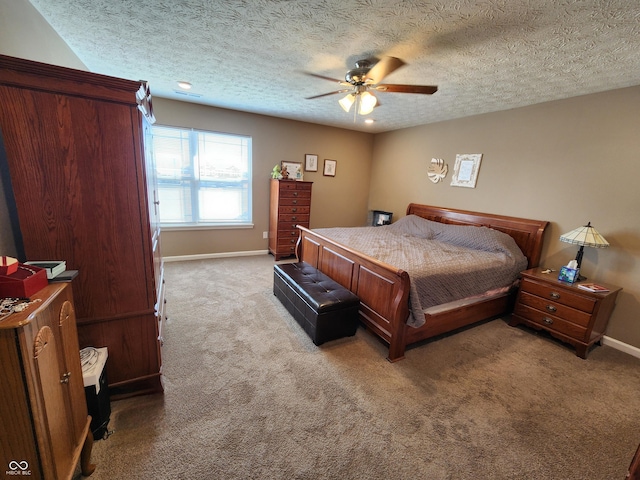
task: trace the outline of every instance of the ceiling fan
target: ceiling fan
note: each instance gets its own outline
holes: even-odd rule
[[[431,86],[396,84],[385,84],[379,83],[389,74],[406,64],[402,59],[387,56],[374,63],[369,60],[360,60],[355,63],[355,68],[350,70],[346,73],[344,81],[313,73],[305,72],[307,75],[335,82],[346,88],[306,98],[313,99],[341,93],[349,93],[338,102],[347,113],[354,103],[358,103],[357,112],[361,115],[368,115],[379,104],[378,100],[369,90],[384,92],[425,94],[434,94],[437,90],[437,86]]]

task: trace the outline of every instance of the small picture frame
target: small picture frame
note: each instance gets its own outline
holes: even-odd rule
[[[336,173],[337,160],[324,159],[324,165],[323,174],[324,176],[328,176],[335,177]]]
[[[451,186],[455,186],[471,188],[475,188],[479,169],[482,157],[482,154],[457,154],[451,184]]]
[[[305,154],[305,168],[304,166],[305,171],[315,172],[318,171],[318,155],[314,154]]]
[[[295,180],[301,178],[302,174],[302,162],[297,162],[281,161],[281,169],[286,168],[288,174],[288,180]]]

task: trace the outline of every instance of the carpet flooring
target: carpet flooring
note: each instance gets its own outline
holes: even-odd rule
[[[111,437],[95,442],[93,456],[97,468],[91,479],[484,479],[622,480],[640,440],[640,360],[606,346],[597,346],[584,361],[568,346],[524,327],[510,328],[504,319],[497,319],[411,347],[402,362],[388,363],[386,346],[361,327],[354,336],[315,346],[272,293],[273,256],[260,256],[168,263],[165,268],[169,318],[164,327],[163,365],[165,394],[142,396],[112,402]]]

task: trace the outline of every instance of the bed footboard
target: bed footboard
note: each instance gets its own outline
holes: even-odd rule
[[[298,226],[300,234],[296,252],[299,261],[303,261],[313,266],[357,295],[360,300],[359,318],[367,327],[389,344],[389,361],[396,361],[403,358],[406,346],[407,322],[409,314],[408,298],[409,294],[409,278],[408,273],[339,244],[304,227]]]

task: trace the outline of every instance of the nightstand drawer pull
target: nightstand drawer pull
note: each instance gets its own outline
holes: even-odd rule
[[[546,305],[546,310],[550,312],[556,312],[557,310],[557,308],[555,306],[551,305]]]
[[[560,299],[561,295],[559,293],[555,292],[551,292],[550,295],[551,298],[556,299]]]
[[[545,323],[549,325],[552,325],[553,323],[553,319],[552,319],[548,317],[543,317],[544,324]]]

